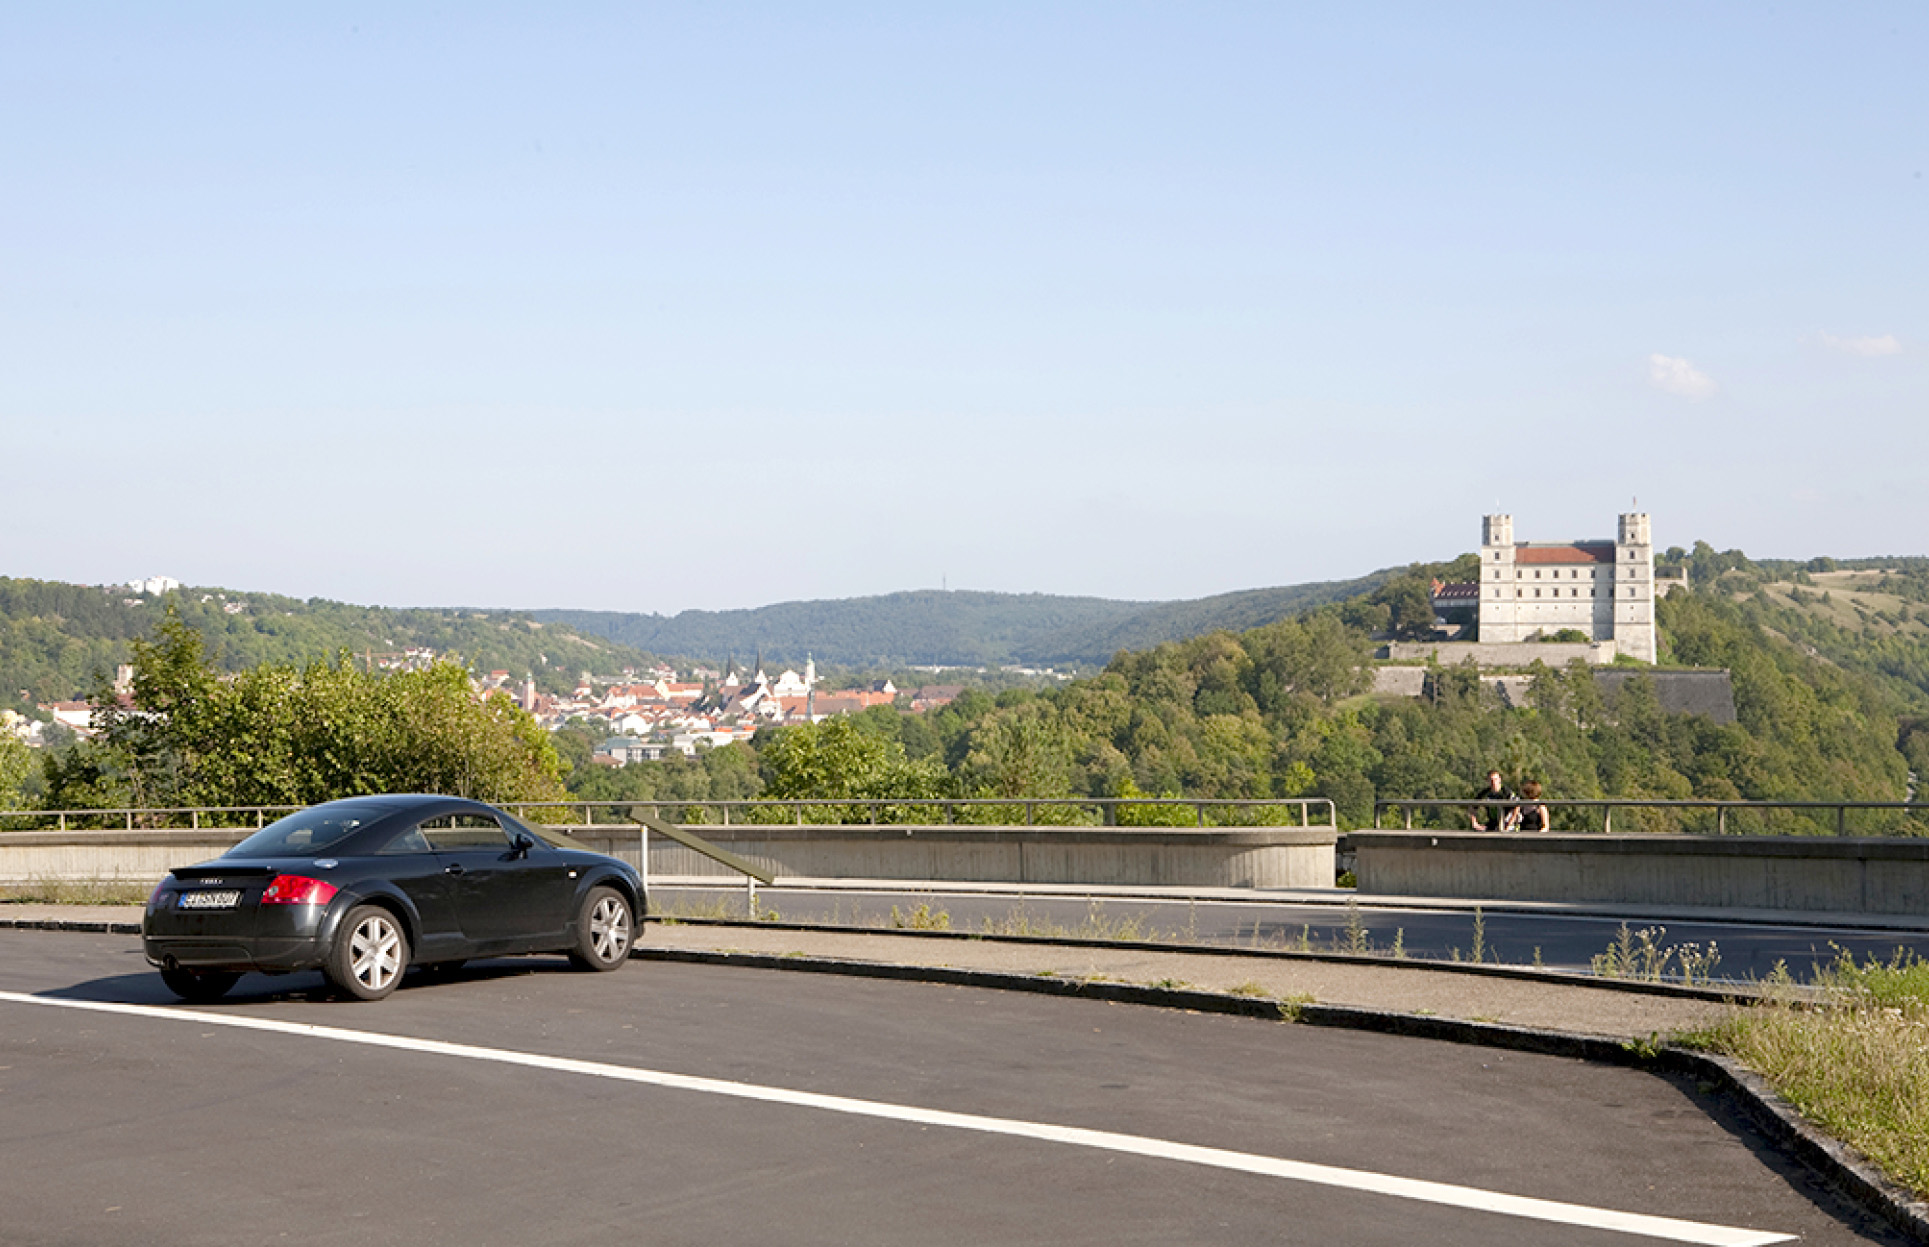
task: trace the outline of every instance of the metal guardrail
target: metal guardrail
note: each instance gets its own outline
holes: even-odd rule
[[[1190,812],[1189,824],[1200,826],[1335,826],[1333,802],[1323,798],[1251,799],[1169,798],[986,798],[854,799],[580,801],[495,803],[529,821],[595,826],[601,812],[609,824],[628,825],[631,811],[646,811],[651,817],[686,825],[854,824],[871,825],[924,821],[942,825],[986,825],[983,813],[1008,811],[1017,817],[1000,825],[1045,826],[1086,825],[1147,828],[1180,826],[1172,816]],[[294,805],[254,805],[250,806],[152,807],[0,811],[0,829],[17,828],[25,822],[45,830],[256,828],[303,807]],[[1097,818],[1095,825],[1080,817],[1053,817],[1054,813]]]
[[[1251,799],[1127,798],[988,798],[854,799],[579,801],[560,803],[504,803],[502,807],[519,815],[566,809],[579,816],[583,825],[597,825],[596,810],[614,814],[613,822],[628,821],[631,811],[644,810],[652,817],[684,825],[730,826],[839,824],[872,825],[924,821],[939,825],[985,825],[986,819],[958,816],[1006,810],[1022,815],[1022,820],[998,824],[1030,826],[1098,825],[1112,827],[1170,827],[1184,825],[1169,821],[1136,821],[1133,811],[1145,811],[1148,820],[1158,811],[1191,811],[1191,824],[1202,827],[1294,825],[1307,828],[1336,826],[1333,802],[1324,798]],[[1072,814],[1097,814],[1097,824],[1048,817],[1054,810]],[[1297,822],[1284,824],[1272,815],[1296,814]],[[682,817],[666,817],[665,812],[681,812]]]
[[[926,821],[942,825],[986,825],[985,812],[1011,811],[1016,817],[999,825],[1046,826],[1174,827],[1174,815],[1191,814],[1184,822],[1198,826],[1336,826],[1334,804],[1325,798],[1249,799],[1171,798],[937,798],[925,800],[869,799],[576,801],[502,803],[503,808],[533,821],[569,826],[632,825],[636,810],[668,824],[688,826],[877,824]],[[1381,830],[1386,811],[1401,811],[1405,828],[1414,828],[1414,811],[1540,804],[1553,810],[1600,810],[1600,832],[1613,832],[1615,810],[1712,812],[1715,835],[1733,834],[1734,816],[1782,811],[1832,817],[1835,835],[1850,835],[1849,814],[1858,811],[1899,812],[1898,824],[1919,821],[1920,830],[1905,826],[1877,835],[1929,835],[1929,802],[1835,801],[1770,801],[1638,798],[1547,799],[1532,803],[1518,797],[1509,802],[1480,798],[1377,799],[1373,827]],[[0,811],[0,829],[70,830],[251,829],[304,807],[293,805],[253,805]]]
[[[1654,799],[1620,798],[1528,800],[1517,795],[1511,799],[1471,798],[1380,799],[1375,802],[1373,829],[1381,829],[1383,810],[1404,811],[1404,829],[1414,829],[1414,811],[1441,808],[1471,810],[1497,806],[1514,809],[1543,804],[1551,812],[1562,809],[1601,810],[1600,832],[1612,833],[1614,811],[1647,809],[1714,812],[1715,835],[1746,834],[1730,832],[1730,814],[1786,811],[1833,815],[1835,836],[1849,836],[1848,815],[1850,811],[1882,810],[1902,812],[1904,821],[1918,817],[1924,820],[1920,831],[1903,830],[1878,834],[1897,836],[1929,835],[1929,803],[1861,801],[1760,801],[1705,799]]]
[[[87,830],[230,829],[237,830],[258,829],[277,818],[306,807],[295,805],[246,806],[138,807],[45,810],[36,809],[0,811],[0,830],[15,829],[13,822],[30,820],[41,823],[44,830]],[[118,822],[119,828],[104,825]],[[46,820],[52,820],[52,826],[45,826]]]

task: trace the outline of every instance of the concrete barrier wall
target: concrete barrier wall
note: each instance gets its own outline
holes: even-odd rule
[[[1798,837],[1704,837],[1637,834],[1593,835],[1511,834],[1407,831],[1363,831],[1349,834],[1360,893],[1506,900],[1702,906],[1878,914],[1929,914],[1929,841],[1910,839]]]
[[[215,858],[254,831],[249,828],[220,830],[46,831],[0,833],[0,884],[17,885],[50,882],[102,882],[150,887],[174,867]]]
[[[782,877],[1214,887],[1330,887],[1334,883],[1336,831],[1329,828],[1151,829],[923,826],[692,827],[692,831]],[[214,858],[244,836],[246,831],[0,832],[0,884],[100,881],[150,885],[172,868]],[[733,871],[663,836],[650,838],[650,873],[655,877],[743,879]],[[564,828],[588,847],[636,863],[639,841],[636,827]]]

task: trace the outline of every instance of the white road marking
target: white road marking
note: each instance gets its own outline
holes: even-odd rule
[[[0,991],[0,1001],[269,1032],[539,1069],[862,1116],[1031,1139],[1201,1165],[1484,1212],[1713,1247],[1755,1247],[1793,1240],[1790,1235],[1605,1209],[1126,1134],[938,1110],[501,1049],[257,1017],[175,1008],[77,1000]]]

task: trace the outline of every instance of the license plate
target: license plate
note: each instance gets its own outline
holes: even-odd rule
[[[178,908],[197,910],[230,909],[238,905],[241,895],[240,890],[200,890],[180,893]]]

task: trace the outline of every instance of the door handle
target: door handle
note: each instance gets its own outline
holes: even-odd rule
[[[465,873],[465,868],[459,863],[452,863],[444,868],[445,875],[457,876]]]

